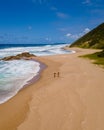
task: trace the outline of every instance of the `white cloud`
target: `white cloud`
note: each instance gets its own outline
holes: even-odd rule
[[[68,33],[67,32],[66,37],[69,37],[73,35],[70,33]]]
[[[41,5],[44,1],[45,0],[38,0]]]
[[[94,4],[93,2],[92,4],[92,0],[85,0],[81,3],[84,5],[88,5],[87,6]]]
[[[51,41],[51,38],[47,38],[49,37],[45,38],[46,41]]]
[[[56,15],[60,18],[65,19],[69,17],[68,14],[63,13],[61,12],[57,12]]]
[[[65,36],[68,38],[75,39],[79,38],[81,34],[75,34],[67,33]]]
[[[46,0],[32,0],[33,3],[37,3],[41,4],[46,2]]]
[[[28,26],[28,30],[32,30],[32,26]]]
[[[81,3],[83,4],[91,4],[91,0],[86,0]]]
[[[74,34],[76,35],[72,35],[71,38],[74,39],[78,39],[80,36],[80,34]]]
[[[54,11],[57,11],[58,9],[56,7],[52,6],[50,9]]]
[[[90,30],[89,28],[85,28],[84,32],[85,34],[91,31]]]
[[[68,30],[67,28],[60,28],[57,30],[64,32]]]
[[[90,30],[89,28],[85,28],[84,31],[78,34],[74,34],[68,33],[65,35],[67,38],[73,39],[77,39],[81,37],[87,33],[91,31]]]

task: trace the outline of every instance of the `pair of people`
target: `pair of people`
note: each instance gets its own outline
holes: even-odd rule
[[[56,72],[58,73],[54,73],[54,79],[56,77],[60,77],[60,72]]]

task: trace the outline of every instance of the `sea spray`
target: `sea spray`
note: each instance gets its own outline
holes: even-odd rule
[[[12,46],[13,47],[8,48],[10,47],[6,48],[3,48],[3,46],[0,50],[0,58],[8,56],[15,55],[19,54],[23,52],[28,52],[37,56],[43,56],[50,55],[63,54],[67,54],[72,53],[72,51],[68,51],[63,49],[62,48],[68,44],[59,44],[57,45],[49,45],[39,46],[35,46],[35,45],[31,47],[32,46],[28,46],[22,47],[23,46],[19,47],[20,46],[16,47]]]
[[[24,86],[34,77],[38,75],[39,71],[41,70],[40,66],[41,64],[35,61],[18,60],[14,60],[12,61],[0,61],[0,104],[5,102],[18,93],[23,87]],[[0,44],[0,58],[4,58],[3,57],[16,55],[24,52],[28,52],[37,56],[55,55],[58,54],[70,54],[75,52],[73,51],[69,51],[62,49],[63,47],[67,45],[68,44],[53,43],[55,44]]]
[[[37,61],[23,60],[14,60],[12,61],[0,61],[0,104],[3,103],[8,100],[12,97],[17,94],[19,90],[21,90],[24,85],[35,76],[37,76],[40,69],[40,63],[36,62]]]

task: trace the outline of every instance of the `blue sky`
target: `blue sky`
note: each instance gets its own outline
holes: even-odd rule
[[[30,43],[48,43],[59,42],[70,43],[74,41],[94,28],[98,25],[104,22],[104,0],[0,0],[0,43]]]

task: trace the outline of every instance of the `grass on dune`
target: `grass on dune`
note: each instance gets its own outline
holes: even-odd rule
[[[80,57],[92,59],[90,60],[93,60],[93,63],[99,65],[101,65],[104,69],[104,49],[103,51],[94,53],[95,54],[89,54],[81,56]]]

